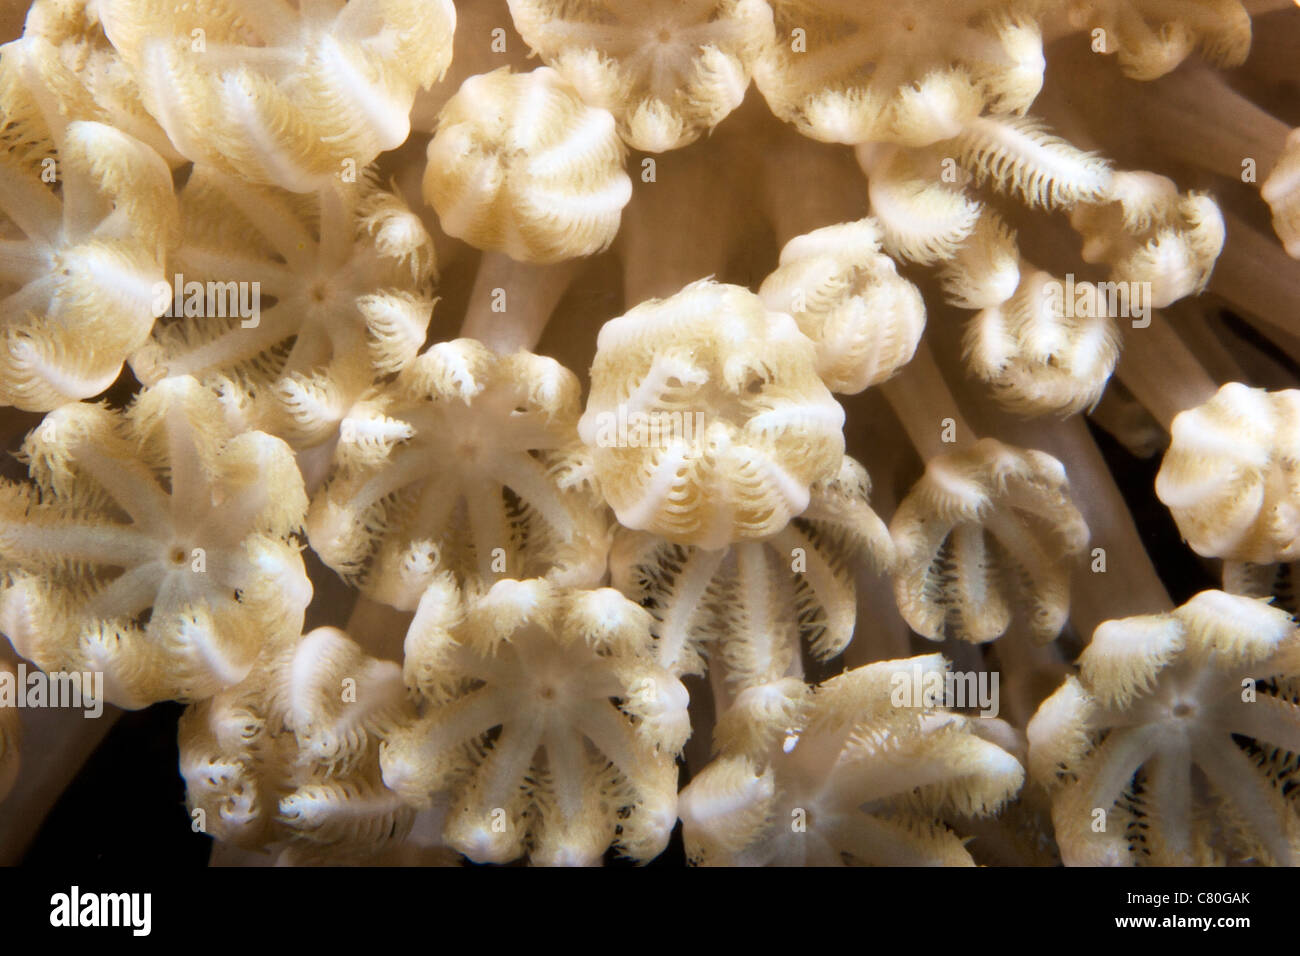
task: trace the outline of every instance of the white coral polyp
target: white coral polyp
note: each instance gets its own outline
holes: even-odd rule
[[[209,384],[233,383],[252,395],[243,413],[253,423],[298,445],[338,426],[338,418],[311,421],[318,433],[308,437],[291,412],[307,412],[284,393],[298,389],[346,391],[408,366],[422,347],[433,310],[434,251],[432,238],[401,198],[379,184],[372,170],[362,170],[357,182],[332,184],[313,194],[297,194],[273,187],[252,185],[205,166],[191,174],[179,198],[185,226],[181,245],[169,261],[174,273],[158,303],[165,311],[148,342],[131,357],[132,370],[146,385],[173,375],[194,375]]]
[[[898,275],[893,260],[882,252],[880,228],[870,219],[822,228],[790,240],[782,250],[779,268],[764,281],[758,293],[769,309],[791,315],[802,330],[817,346],[818,369],[830,390],[841,393],[855,393],[886,380],[913,357],[925,326],[926,310],[917,287]]]
[[[1062,281],[1022,261],[1017,273],[1021,281],[1015,293],[1005,301],[983,309],[969,321],[962,340],[966,365],[972,374],[990,385],[996,400],[1012,409],[1027,414],[1059,413],[1072,414],[1097,404],[1119,357],[1120,343],[1116,319],[1111,313],[1110,301],[1095,283]]]
[[[429,144],[422,194],[438,213],[444,231],[481,249],[503,252],[519,261],[550,263],[595,253],[610,245],[618,230],[622,210],[632,195],[631,181],[623,169],[624,150],[610,112],[585,105],[571,86],[554,71],[544,67],[527,74],[512,74],[507,68],[469,78],[445,106],[439,118],[438,131]]]
[[[1012,448],[992,439],[982,439],[966,450],[936,457],[896,511],[890,529],[898,549],[900,568],[894,583],[899,610],[912,629],[933,640],[951,636],[974,642],[992,641],[1006,632],[1017,612],[1024,614],[1030,634],[1040,642],[1054,639],[1066,622],[1069,613],[1070,561],[1087,543],[1088,529],[1071,498],[1063,465],[1045,452]]]
[[[402,840],[413,825],[414,811],[383,785],[379,767],[380,737],[413,713],[398,664],[368,657],[345,632],[325,626],[300,637],[285,634],[265,647],[256,667],[244,682],[186,710],[179,727],[180,766],[192,815],[216,838],[249,849],[279,850],[281,862],[316,862],[366,859]]]
[[[176,206],[168,167],[152,149],[120,130],[98,122],[68,122],[42,87],[44,70],[58,53],[47,43],[32,39],[5,44],[0,61],[0,229],[5,241],[0,245],[0,403],[40,412],[100,393],[116,380],[128,355],[146,340],[154,320],[150,299],[156,283],[163,279],[163,262],[176,236]]]
[[[283,630],[297,631],[313,591],[291,533],[300,523],[308,502],[292,454],[283,441],[255,430],[236,434],[225,424],[218,399],[190,378],[180,376],[143,392],[122,414],[82,402],[48,414],[24,445],[34,484],[0,483],[0,569],[7,573],[0,595],[0,626],[21,653],[45,669],[104,671],[106,701],[137,708],[164,699],[198,699],[243,679],[264,644]]]
[[[761,299],[744,288],[703,280],[666,299],[648,301],[604,325],[599,335],[588,406],[578,426],[582,440],[591,450],[600,489],[625,527],[653,532],[677,542],[715,550],[737,540],[766,537],[777,532],[808,506],[811,483],[834,476],[843,457],[843,412],[817,374],[816,348],[787,314],[767,311]]]
[[[807,135],[823,141],[847,143],[889,142],[918,147],[953,137],[985,110],[1009,114],[1027,109],[1041,88],[1044,63],[1036,3],[1011,0],[914,0],[902,6],[890,0],[859,0],[826,4],[813,0],[773,0],[776,37],[755,67],[755,81],[774,113]]]
[[[238,0],[232,3],[175,4],[164,0],[110,0],[98,6],[105,32],[133,73],[143,102],[182,155],[241,178],[297,191],[315,190],[367,166],[380,152],[401,146],[409,134],[409,114],[418,88],[431,86],[449,66],[456,15],[451,0],[335,0],[294,6],[281,0]]]
[[[974,865],[961,839],[939,821],[946,815],[990,815],[1019,790],[1025,772],[1015,757],[974,733],[976,722],[945,710],[914,706],[897,706],[892,688],[914,674],[943,676],[947,664],[940,655],[884,662],[850,670],[812,689],[794,690],[788,709],[768,704],[760,709],[772,715],[777,733],[749,738],[754,747],[747,751],[732,741],[682,792],[679,803],[688,858],[701,865],[864,866]]]
[[[385,783],[417,807],[443,792],[452,794],[446,833],[448,842],[477,862],[506,862],[527,853],[533,862],[546,865],[592,865],[613,845],[638,860],[649,860],[665,847],[676,818],[676,756],[689,732],[686,691],[677,679],[654,663],[648,613],[610,589],[584,591],[557,588],[537,579],[500,581],[478,602],[464,611],[446,588],[430,588],[406,638],[406,681],[426,699],[423,715],[392,732],[381,755]]]
[[[1239,0],[1181,0],[1177,4],[1163,0],[1068,0],[1065,11],[1071,23],[1081,29],[1102,31],[1100,53],[1117,55],[1121,67],[1128,76],[1140,80],[1153,80],[1173,70],[1198,48],[1209,60],[1224,66],[1236,66],[1247,57],[1251,42],[1251,18]]]
[[[312,546],[325,562],[376,599],[403,609],[413,609],[437,572],[452,571],[465,586],[485,590],[501,577],[545,575],[570,584],[592,584],[604,571],[604,514],[583,491],[566,487],[559,475],[576,450],[579,389],[576,377],[553,360],[520,351],[501,357],[471,338],[436,344],[413,361],[387,388],[354,405],[343,426],[345,441],[328,480],[313,500],[307,524]]]
[[[675,673],[703,673],[706,651],[732,689],[766,685],[801,667],[801,641],[819,661],[841,654],[852,638],[857,610],[856,576],[863,566],[891,567],[895,553],[887,528],[869,505],[870,480],[862,466],[847,456],[835,478],[813,484],[809,508],[780,532],[760,541],[742,541],[720,551],[679,545],[647,533],[621,531],[609,559],[613,585],[654,614],[659,661]]]
[[[1111,178],[1103,197],[1076,207],[1071,216],[1071,223],[1084,239],[1082,258],[1087,262],[1104,262],[1110,265],[1112,280],[1146,288],[1146,308],[1164,308],[1184,297],[1199,294],[1207,285],[1226,238],[1226,226],[1216,202],[1203,192],[1180,193],[1175,183],[1165,177],[1145,172],[1116,172]]]
[[[1157,496],[1168,507],[1189,545],[1201,555],[1261,564],[1292,561],[1300,557],[1300,389],[1273,392],[1229,382],[1207,403],[1176,415],[1171,428],[1172,439],[1156,481]]]
[[[772,37],[772,14],[763,0],[700,0],[691,4],[645,0],[637,3],[601,2],[577,5],[547,0],[508,0],[514,24],[531,48],[575,86],[587,103],[609,110],[618,119],[619,131],[634,149],[655,152],[675,149],[695,141],[739,106],[748,87],[753,63]]]
[[[1028,726],[1030,772],[1052,795],[1052,820],[1066,865],[1222,865],[1247,861],[1295,866],[1300,845],[1300,816],[1283,790],[1300,748],[1300,707],[1294,702],[1300,680],[1300,636],[1287,613],[1256,599],[1207,590],[1170,613],[1109,621],[1099,627],[1080,661],[1080,677],[1070,677],[1040,708]]]

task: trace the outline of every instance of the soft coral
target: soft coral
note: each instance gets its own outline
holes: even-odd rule
[[[192,378],[167,379],[141,394],[125,413],[83,402],[50,413],[23,446],[35,484],[0,484],[0,531],[5,579],[0,595],[0,626],[21,653],[46,670],[103,670],[108,701],[131,708],[170,698],[201,698],[242,679],[252,666],[261,645],[281,628],[298,629],[312,590],[291,534],[306,512],[306,497],[290,451],[282,441],[260,432],[231,433],[217,399]]]
[[[420,806],[435,793],[451,789],[453,803],[447,830],[448,842],[478,862],[505,862],[528,852],[534,863],[591,864],[613,844],[632,857],[646,861],[664,849],[676,819],[676,757],[689,732],[686,688],[652,659],[648,614],[611,589],[584,591],[558,588],[536,579],[498,582],[482,600],[463,611],[445,580],[429,588],[406,640],[406,680],[426,699],[423,716],[389,736],[382,753],[385,783]]]

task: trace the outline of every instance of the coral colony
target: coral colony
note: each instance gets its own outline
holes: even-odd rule
[[[586,863],[659,857],[679,828],[689,862],[727,865],[1300,864],[1300,633],[1293,618],[1300,534],[1300,242],[1300,10],[1294,0],[325,0],[39,0],[10,14],[0,58],[0,439],[0,757],[0,859],[19,859],[58,791],[119,709],[183,701],[178,740],[191,820],[223,863]],[[1183,591],[1148,551],[1109,462],[1118,449],[1163,460],[1153,491],[1219,590]]]

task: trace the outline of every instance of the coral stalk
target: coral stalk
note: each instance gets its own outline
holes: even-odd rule
[[[485,252],[480,263],[461,330],[461,337],[476,339],[500,354],[535,349],[556,307],[579,270],[579,260],[572,260],[550,265],[519,262],[500,252]]]
[[[953,396],[927,343],[923,341],[918,347],[913,359],[896,378],[883,384],[882,389],[891,407],[918,452],[924,460],[964,447],[975,440],[975,433],[962,417],[957,400]],[[952,442],[944,439],[945,430],[953,436]]]
[[[1117,372],[1125,385],[1168,431],[1176,414],[1201,404],[1213,396],[1218,386],[1174,329],[1168,318],[1161,311],[1153,311],[1149,327],[1129,331]]]

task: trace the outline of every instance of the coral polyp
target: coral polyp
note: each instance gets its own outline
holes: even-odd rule
[[[35,0],[0,48],[0,443],[0,729],[0,863],[24,858],[59,792],[117,715],[173,701],[186,815],[172,804],[177,839],[206,834],[213,864],[826,865],[1294,865],[1300,861],[1297,566],[1300,558],[1300,5],[1276,0]],[[21,674],[91,695],[82,721],[63,697],[14,695]]]

